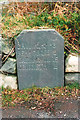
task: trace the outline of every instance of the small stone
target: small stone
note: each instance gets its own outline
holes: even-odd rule
[[[64,95],[63,92],[62,95]]]
[[[80,68],[79,63],[80,59],[80,55],[76,54],[71,54],[67,57],[66,62],[66,72],[80,72]]]
[[[62,113],[62,111],[59,112]]]
[[[32,110],[36,109],[36,107],[31,107]]]
[[[65,98],[68,100],[70,98]]]
[[[2,53],[5,53],[6,55],[10,53],[13,47],[12,44],[9,43],[9,39],[4,39],[2,38],[0,43],[1,45],[1,49]],[[13,57],[15,54],[14,50],[10,55]]]
[[[42,103],[39,103],[39,105],[42,105]]]
[[[66,112],[64,115],[65,118],[66,114]]]
[[[39,115],[39,113],[36,114]]]
[[[3,72],[9,73],[16,74],[16,59],[10,58],[9,57],[5,64],[1,67],[0,71]]]

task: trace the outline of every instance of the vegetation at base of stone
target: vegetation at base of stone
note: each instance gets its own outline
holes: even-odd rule
[[[75,82],[67,85],[72,89],[75,88],[80,89],[80,87],[79,83]]]
[[[29,108],[33,110],[35,109],[40,110],[44,110],[48,112],[53,112],[55,108],[54,103],[55,101],[56,103],[59,99],[63,98],[61,99],[68,99],[70,98],[77,99],[80,94],[79,88],[76,88],[78,87],[74,85],[74,87],[67,86],[63,87],[59,87],[51,88],[47,87],[41,88],[33,86],[33,87],[22,90],[12,90],[8,88],[7,89],[3,88],[2,91],[2,106],[5,107],[9,107],[17,105],[21,105],[27,107],[25,108]]]
[[[9,5],[5,5],[3,6],[2,17],[2,36],[5,37],[3,38],[8,37],[9,40],[14,40],[15,37],[24,29],[42,29],[46,28],[45,29],[49,28],[56,29],[59,33],[63,35],[65,39],[65,54],[67,54],[69,52],[79,52],[79,44],[80,26],[80,10],[76,5],[76,3],[63,3],[59,2],[55,3],[30,3],[22,2],[24,3],[14,2],[10,2],[10,4]]]

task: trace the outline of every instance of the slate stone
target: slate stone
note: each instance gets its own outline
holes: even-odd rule
[[[34,30],[23,30],[17,37],[15,41],[16,54],[17,62],[17,73],[18,77],[19,89],[29,88],[30,87],[34,85],[38,86],[39,87],[46,87],[44,86],[52,87],[52,88],[56,86],[63,86],[64,84],[64,40],[62,36],[56,31],[53,29],[47,29],[39,30],[41,29],[38,29]]]

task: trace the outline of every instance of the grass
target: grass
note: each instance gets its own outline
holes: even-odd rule
[[[68,84],[68,87],[72,89],[75,88],[80,89],[79,83],[75,82],[71,84]]]

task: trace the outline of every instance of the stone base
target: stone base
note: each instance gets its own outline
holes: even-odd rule
[[[80,84],[80,73],[66,73],[65,76],[65,84],[68,84],[76,82]]]

